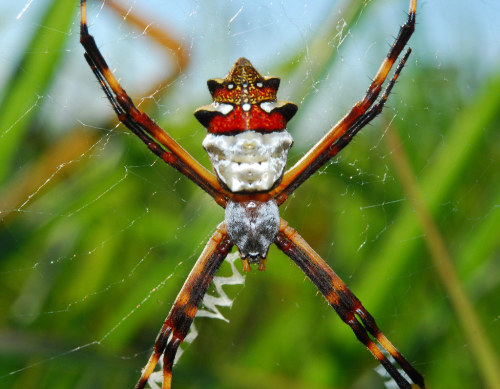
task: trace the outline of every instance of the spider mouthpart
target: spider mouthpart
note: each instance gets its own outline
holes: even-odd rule
[[[249,260],[249,258],[245,258],[241,257],[243,271],[247,272],[251,270],[250,263],[258,263],[258,270],[261,271],[265,271],[266,261],[267,263],[267,258],[258,258],[260,257],[252,258],[251,256]]]

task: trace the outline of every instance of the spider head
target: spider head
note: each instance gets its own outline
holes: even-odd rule
[[[286,130],[286,123],[293,117],[297,110],[297,106],[291,102],[277,101],[276,96],[280,81],[277,77],[262,77],[247,59],[239,58],[224,79],[212,79],[208,81],[208,87],[214,102],[195,111],[195,117],[208,129],[208,134],[203,143],[220,182],[232,192],[244,192],[267,191],[279,183],[285,168],[288,152],[294,141]]]
[[[266,257],[270,246],[274,241],[278,233],[280,224],[280,218],[277,204],[275,200],[263,201],[259,201],[255,198],[247,201],[238,201],[232,200],[228,201],[225,212],[225,220],[227,231],[232,242],[238,247],[242,260],[244,260],[244,271],[250,270],[248,263],[259,263],[259,270],[264,270]]]

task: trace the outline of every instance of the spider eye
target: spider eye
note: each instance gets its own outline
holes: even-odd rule
[[[234,84],[233,83],[229,83],[227,86],[228,91],[229,90],[232,90],[234,88]]]
[[[263,87],[263,83],[261,82],[257,82],[256,85],[258,88],[262,88]]]

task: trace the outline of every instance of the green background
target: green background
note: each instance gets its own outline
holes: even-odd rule
[[[0,121],[0,386],[11,388],[132,388],[148,357],[157,332],[188,272],[224,213],[205,193],[150,154],[143,144],[119,126],[83,58],[78,42],[78,6],[72,1],[45,1],[30,15],[4,21],[3,30],[22,28],[24,36],[4,47]],[[435,49],[425,29],[436,23],[429,6],[420,3],[417,30],[410,43],[415,48],[382,115],[366,128],[340,156],[308,181],[282,206],[282,215],[321,254],[371,312],[386,335],[435,388],[498,387],[499,314],[499,259],[500,199],[499,172],[500,76],[497,46],[485,51],[470,44],[472,33],[481,42],[481,31],[463,31],[465,21],[478,19],[477,15],[463,15],[445,35],[454,50]],[[225,290],[234,301],[233,307],[220,309],[230,322],[200,318],[196,323],[199,334],[174,369],[175,388],[383,388],[376,362],[299,271],[284,255],[272,247],[265,272],[249,271],[244,286],[228,286]],[[256,23],[264,52],[249,58],[263,74],[282,77],[281,98],[297,102],[300,109],[288,128],[297,141],[289,157],[295,162],[364,92],[405,16],[406,1],[356,1],[324,6],[325,15],[304,31],[302,39],[289,39],[283,51],[272,45],[276,31],[285,36],[300,29],[295,24],[300,15],[287,14],[286,3],[281,4],[289,22],[272,23],[272,31]],[[191,63],[176,80],[148,95],[143,91],[175,67],[167,59],[165,69],[147,68],[160,54],[143,34],[95,3],[89,4],[89,26],[132,96],[196,158],[209,165],[200,145],[205,133],[191,113],[210,99],[203,80],[224,75],[252,38],[237,31],[252,31],[253,23],[244,12],[232,20],[240,6],[234,3],[225,13],[220,2],[211,2],[210,7],[196,3],[171,9],[194,24],[169,26],[189,50]],[[402,173],[395,169],[408,159],[411,170]],[[268,13],[267,4],[258,4],[256,15]],[[480,3],[494,14],[500,11],[492,5]],[[140,2],[132,3],[132,11],[142,11]],[[401,141],[396,153],[390,139]],[[225,264],[221,276],[232,273]]]

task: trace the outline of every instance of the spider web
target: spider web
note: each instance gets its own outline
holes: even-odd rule
[[[223,214],[208,196],[152,156],[136,138],[117,126],[109,106],[81,55],[75,2],[60,12],[71,16],[66,27],[55,22],[64,19],[56,10],[44,18],[54,0],[25,1],[14,6],[1,5],[0,128],[0,350],[2,387],[132,387],[150,353],[153,340],[182,283]],[[282,215],[321,254],[373,314],[383,331],[434,387],[470,387],[488,381],[488,363],[496,364],[478,339],[465,335],[468,322],[460,318],[450,293],[426,244],[431,233],[419,227],[418,214],[401,181],[388,140],[395,131],[455,266],[461,288],[473,306],[487,344],[499,348],[498,271],[498,115],[494,115],[495,94],[487,91],[497,84],[500,49],[498,21],[500,10],[495,1],[482,1],[475,7],[467,2],[419,2],[417,30],[410,43],[414,51],[382,115],[335,160],[314,176],[282,208]],[[405,16],[407,1],[382,1],[176,2],[123,0],[128,11],[145,15],[150,23],[146,29],[130,28],[128,17],[117,17],[105,3],[89,2],[89,27],[105,57],[132,97],[206,167],[209,162],[200,146],[205,133],[192,116],[193,109],[209,102],[206,79],[223,76],[237,57],[246,56],[265,75],[281,76],[280,98],[297,102],[300,110],[288,128],[296,141],[290,157],[295,162],[362,96]],[[222,299],[226,306],[199,311],[223,320],[195,320],[199,335],[174,369],[174,383],[204,387],[374,387],[385,382],[375,362],[301,274],[283,255],[272,249],[265,273],[250,271],[243,286],[212,286],[209,295]],[[147,36],[148,28],[165,27],[188,51],[188,64],[174,80],[168,78],[179,69],[179,61]],[[219,277],[237,279],[237,261],[224,263]],[[454,366],[453,375],[442,371],[443,366]],[[465,146],[452,135],[461,131]],[[467,138],[480,125],[477,138]],[[41,42],[29,45],[37,35]]]

